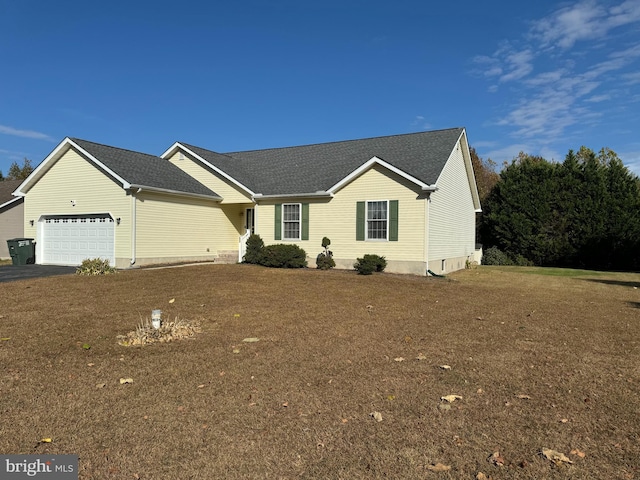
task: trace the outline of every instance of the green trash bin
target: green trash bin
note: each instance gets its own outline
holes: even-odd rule
[[[13,265],[20,265],[35,264],[35,242],[33,238],[16,238],[7,240],[7,244]]]

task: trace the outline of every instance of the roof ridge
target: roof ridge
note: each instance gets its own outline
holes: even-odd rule
[[[402,137],[425,134],[456,130],[463,130],[465,127],[453,127],[451,128],[424,131],[408,133],[387,135],[355,139],[351,139],[325,142],[319,142],[315,143],[290,146],[266,148],[267,149],[260,149],[244,150],[222,153],[219,154],[229,156],[234,154],[243,153],[247,153],[264,151],[283,150],[308,147],[330,145],[335,144],[357,142],[380,139],[387,139],[395,137]]]
[[[194,148],[222,156],[229,158],[231,160],[236,160],[228,154],[219,152],[205,148],[195,145],[184,142],[177,141],[176,143],[188,148]]]
[[[97,146],[104,147],[125,152],[129,152],[141,155],[144,155],[161,159],[160,155],[155,155],[144,152],[118,147],[101,143],[95,142],[89,140],[72,137],[67,137],[72,141],[76,142],[78,141],[92,144]]]

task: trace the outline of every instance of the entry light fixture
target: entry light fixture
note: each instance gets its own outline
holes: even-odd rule
[[[119,225],[121,221],[121,219],[122,218],[118,217],[116,219],[116,224]]]
[[[34,220],[30,220],[29,222],[32,227],[34,224]]]

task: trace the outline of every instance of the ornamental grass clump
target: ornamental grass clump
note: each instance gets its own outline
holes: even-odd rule
[[[109,259],[94,258],[96,259],[87,259],[83,260],[81,265],[76,270],[76,274],[79,275],[89,276],[90,275],[100,275],[113,274],[117,272],[117,268],[110,266]]]

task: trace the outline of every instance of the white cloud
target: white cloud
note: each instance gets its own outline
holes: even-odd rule
[[[619,158],[620,158],[625,166],[632,172],[636,175],[640,176],[640,150],[636,150],[638,151],[633,151],[618,153]]]
[[[29,130],[22,130],[7,126],[0,125],[0,134],[15,136],[34,139],[43,140],[53,141],[52,137],[43,133]]]
[[[431,128],[432,128],[432,126],[429,122],[425,121],[425,117],[421,115],[417,115],[410,125],[413,127],[417,127],[421,129],[427,130]]]
[[[585,101],[592,103],[598,103],[609,100],[611,99],[611,95],[607,94],[603,94],[601,95],[595,95],[591,97],[586,99]]]
[[[491,82],[488,87],[489,92],[496,93],[499,87],[508,83],[510,88],[497,119],[494,123],[507,129],[511,136],[527,141],[546,157],[558,153],[544,146],[569,138],[566,131],[573,132],[580,128],[593,126],[602,122],[602,115],[596,108],[604,102],[614,102],[627,85],[626,102],[636,102],[639,97],[628,86],[640,84],[640,75],[634,67],[640,57],[640,43],[622,43],[621,38],[628,40],[633,37],[619,37],[614,43],[610,35],[615,28],[640,22],[640,0],[625,0],[613,6],[605,0],[580,0],[566,5],[543,18],[530,23],[530,29],[520,37],[502,41],[492,55],[477,55],[472,61],[483,76]],[[509,154],[513,154],[513,146],[507,147]]]
[[[627,0],[618,5],[607,8],[594,0],[584,0],[572,5],[561,8],[546,17],[534,22],[530,33],[531,37],[539,41],[542,48],[557,47],[564,49],[568,49],[574,46],[577,42],[600,39],[606,36],[612,29],[640,21],[640,3],[636,0]]]

